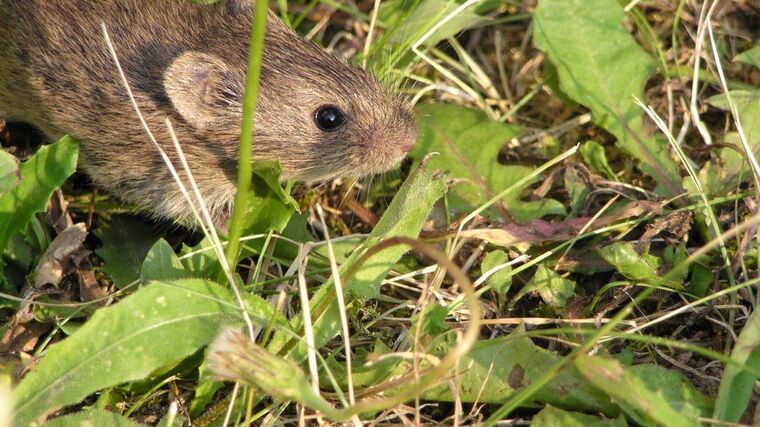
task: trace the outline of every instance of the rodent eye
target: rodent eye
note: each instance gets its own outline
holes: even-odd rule
[[[333,105],[325,105],[320,107],[315,111],[314,118],[316,124],[322,131],[329,132],[333,132],[338,130],[346,123],[346,116],[342,110]]]

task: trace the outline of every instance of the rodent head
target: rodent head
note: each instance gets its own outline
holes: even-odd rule
[[[255,159],[279,159],[283,167],[283,179],[317,181],[342,176],[358,177],[384,172],[399,162],[415,143],[417,132],[412,113],[402,99],[389,93],[374,77],[362,70],[344,63],[288,29],[271,13],[267,32],[255,124],[253,155]],[[165,90],[175,109],[199,136],[219,144],[236,159],[245,77],[245,65],[235,64],[245,57],[226,58],[217,54],[186,51],[177,56],[164,74]]]

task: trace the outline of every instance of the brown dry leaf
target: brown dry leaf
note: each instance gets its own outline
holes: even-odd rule
[[[39,294],[36,290],[31,289],[27,286],[23,294],[24,302],[21,303],[18,310],[8,322],[8,327],[6,332],[0,342],[0,357],[5,360],[10,359],[22,352],[29,352],[33,350],[37,343],[40,336],[44,334],[50,329],[50,325],[42,324],[34,321],[34,317],[32,309],[32,300],[34,296]]]
[[[487,228],[490,224],[479,217],[476,226],[483,227],[464,230],[459,234],[463,237],[481,239],[495,245],[505,247],[513,247],[520,251],[524,252],[533,246],[554,242],[570,240],[578,236],[593,217],[583,217],[575,218],[564,221],[552,222],[540,219],[534,220],[524,223],[492,223],[498,228]],[[608,226],[620,221],[646,215],[658,215],[662,210],[665,202],[643,201],[632,201],[612,214],[596,219],[585,231],[591,231]],[[675,216],[664,230],[673,230],[672,234],[676,235],[678,221]],[[441,234],[429,233],[424,236],[430,238],[440,238],[453,233]]]
[[[663,218],[659,219],[653,223],[647,225],[646,230],[639,240],[639,251],[643,253],[648,252],[651,241],[654,237],[663,233],[667,233],[670,238],[680,242],[691,229],[692,213],[688,211],[675,211]]]
[[[88,259],[85,259],[83,263],[77,265],[77,273],[80,290],[80,297],[83,302],[102,300],[100,305],[105,305],[105,298],[108,294],[108,290],[106,286],[101,286],[97,280]]]
[[[64,275],[66,266],[70,264],[72,255],[79,250],[84,242],[87,235],[86,227],[84,223],[79,223],[67,228],[55,238],[43,255],[37,268],[34,280],[34,287],[38,289],[45,285],[49,284],[57,287]]]

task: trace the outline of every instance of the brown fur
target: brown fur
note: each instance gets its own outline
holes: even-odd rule
[[[102,35],[100,23],[104,21],[143,115],[164,149],[176,160],[164,121],[171,119],[203,196],[217,217],[223,217],[234,197],[239,133],[251,19],[250,0],[226,0],[204,7],[187,0],[0,0],[0,110],[8,117],[33,124],[54,139],[68,133],[81,141],[82,165],[97,184],[125,200],[167,217],[187,222],[191,213],[155,148],[150,143],[134,113]],[[256,113],[253,155],[255,159],[279,159],[284,167],[283,179],[314,181],[341,176],[361,176],[385,171],[400,160],[416,139],[413,117],[400,100],[386,92],[370,75],[333,57],[287,28],[275,15],[270,13],[262,69],[261,89]],[[314,111],[323,104],[335,104],[348,113],[349,123],[336,133],[321,132],[313,122]]]

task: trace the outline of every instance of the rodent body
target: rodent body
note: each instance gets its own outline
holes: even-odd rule
[[[102,34],[101,23],[105,25],[141,111],[163,149],[176,160],[165,121],[170,118],[204,199],[217,218],[226,216],[235,194],[239,134],[251,24],[251,0],[228,0],[201,6],[187,0],[0,0],[0,113],[11,119],[30,123],[54,139],[68,133],[80,140],[81,164],[96,184],[121,198],[163,216],[187,222],[191,213],[155,147],[150,143],[132,107]],[[269,14],[254,135],[253,159],[278,159],[283,165],[283,179],[315,181],[341,176],[361,176],[385,171],[399,161],[413,144],[417,134],[411,113],[400,99],[388,93],[377,81],[362,70],[349,66],[287,28],[273,13]]]

